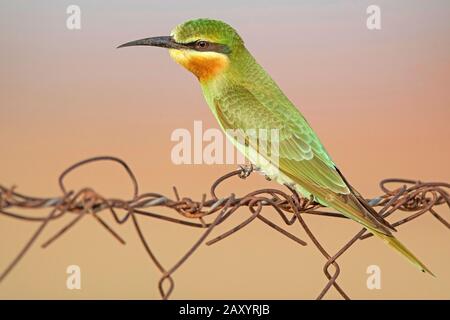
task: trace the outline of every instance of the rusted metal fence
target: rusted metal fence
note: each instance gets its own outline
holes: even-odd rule
[[[15,188],[8,188],[0,185],[0,215],[23,221],[38,222],[39,227],[16,257],[0,275],[0,282],[5,278],[42,234],[48,224],[65,216],[71,216],[71,221],[43,243],[41,247],[45,248],[72,228],[84,217],[90,215],[106,230],[121,243],[126,243],[115,230],[101,216],[109,213],[119,225],[131,221],[150,259],[162,274],[158,286],[162,298],[167,299],[174,290],[174,281],[172,276],[203,243],[210,245],[226,238],[257,219],[301,246],[307,245],[306,240],[299,238],[287,230],[297,222],[305,232],[309,239],[326,260],[323,271],[328,281],[316,299],[322,299],[333,286],[344,299],[350,298],[337,282],[340,271],[337,259],[357,242],[373,236],[364,229],[359,232],[335,254],[329,253],[319,241],[305,222],[304,215],[313,215],[334,218],[346,218],[339,213],[331,212],[314,201],[300,197],[295,191],[288,188],[284,191],[277,189],[260,189],[241,196],[233,194],[222,196],[217,194],[217,187],[234,178],[245,179],[252,171],[253,167],[242,167],[217,179],[210,188],[209,195],[204,194],[202,198],[197,201],[187,197],[181,197],[175,187],[173,198],[157,193],[140,193],[136,177],[126,163],[118,158],[106,156],[92,158],[76,163],[65,170],[59,177],[60,196],[49,198],[34,197],[18,193]],[[446,205],[450,208],[449,183],[427,182],[399,179],[386,179],[380,182],[382,193],[379,197],[369,200],[371,206],[380,208],[379,214],[385,218],[390,216],[392,227],[398,227],[428,213],[449,229],[450,224],[435,210],[437,206]],[[69,173],[89,163],[102,161],[111,161],[120,164],[127,173],[134,189],[132,198],[127,200],[105,198],[92,189],[68,190],[64,182]],[[154,253],[139,225],[138,218],[159,219],[182,226],[204,229],[203,233],[190,249],[170,268],[164,267]],[[251,214],[242,223],[219,235],[207,240],[214,228],[222,223],[240,208],[245,208]],[[281,226],[263,214],[264,210],[274,210],[283,223]],[[153,211],[164,207],[171,209],[177,215],[160,214]],[[33,209],[48,208],[49,214],[45,216],[35,216]],[[397,211],[408,212],[407,217],[396,221],[392,219]],[[30,212],[26,214],[13,212],[18,209],[26,209]]]

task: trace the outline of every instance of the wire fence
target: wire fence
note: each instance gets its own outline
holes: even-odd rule
[[[158,287],[162,299],[167,299],[173,291],[175,283],[172,276],[192,255],[202,244],[211,245],[228,237],[245,227],[257,219],[301,246],[306,246],[307,242],[288,231],[288,227],[298,223],[326,261],[323,271],[328,281],[317,297],[321,300],[333,286],[344,299],[350,298],[338,283],[340,268],[337,260],[356,242],[373,236],[363,228],[336,253],[330,254],[319,241],[305,221],[304,215],[312,215],[333,218],[347,218],[342,215],[328,210],[312,200],[301,197],[288,186],[286,191],[268,188],[256,190],[243,196],[232,194],[224,196],[217,195],[217,188],[232,178],[246,179],[253,171],[252,166],[244,166],[217,179],[210,187],[209,195],[203,194],[202,199],[198,201],[180,195],[174,186],[173,190],[174,194],[172,198],[158,193],[140,193],[137,180],[133,172],[125,162],[115,157],[106,156],[87,159],[74,164],[62,172],[59,178],[60,196],[49,198],[34,197],[18,193],[15,188],[7,188],[0,185],[0,214],[14,219],[31,222],[40,222],[39,226],[19,253],[0,275],[0,283],[7,276],[42,234],[48,224],[70,214],[72,220],[41,244],[45,248],[65,234],[86,216],[90,215],[119,242],[125,244],[124,240],[101,216],[109,213],[117,224],[123,224],[131,220],[142,244],[149,257],[161,274]],[[436,211],[436,206],[445,205],[450,209],[449,183],[396,179],[385,179],[380,182],[381,196],[368,200],[371,206],[380,208],[379,215],[386,218],[400,211],[407,212],[407,217],[390,222],[393,227],[401,226],[428,213],[450,230],[450,223]],[[110,161],[120,164],[128,175],[133,187],[133,198],[126,200],[105,198],[89,187],[76,191],[66,189],[65,179],[68,174],[88,163]],[[138,217],[157,219],[182,226],[204,229],[203,233],[187,252],[170,268],[165,268],[154,253],[139,224]],[[251,214],[242,222],[224,233],[207,240],[214,228],[224,222],[240,208],[245,208]],[[283,222],[282,227],[262,214],[265,208],[274,210]],[[49,208],[49,215],[37,216],[32,213],[33,209]],[[152,212],[162,208],[172,209],[176,216]],[[18,213],[13,211],[27,209],[30,213]]]

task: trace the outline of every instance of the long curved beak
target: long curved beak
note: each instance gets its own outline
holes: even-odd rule
[[[118,48],[126,47],[131,46],[151,46],[167,48],[180,49],[185,48],[185,46],[174,41],[174,39],[170,36],[159,36],[157,37],[152,37],[128,42],[117,47]]]

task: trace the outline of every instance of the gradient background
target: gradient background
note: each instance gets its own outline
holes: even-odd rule
[[[191,18],[208,17],[224,20],[239,30],[249,49],[306,116],[347,178],[367,197],[378,195],[378,180],[388,177],[418,178],[423,180],[449,181],[450,51],[450,1],[258,1],[258,6],[252,1],[78,1],[1,1],[0,20],[0,151],[0,183],[7,186],[17,185],[20,192],[42,196],[59,195],[56,177],[67,166],[79,160],[96,155],[113,155],[125,159],[139,177],[141,191],[154,191],[170,195],[172,185],[177,185],[182,195],[199,199],[215,178],[235,168],[229,165],[173,165],[170,160],[170,133],[177,128],[193,128],[193,120],[203,120],[205,128],[217,127],[193,76],[172,62],[165,50],[153,48],[114,49],[121,43],[149,36],[166,35],[177,24]],[[36,245],[0,286],[0,298],[158,298],[157,283],[160,275],[148,259],[130,223],[114,227],[128,242],[122,247],[92,219],[86,218],[68,234],[45,250]],[[324,261],[313,245],[300,247],[256,221],[242,231],[211,247],[203,246],[174,276],[176,286],[172,298],[269,298],[284,299],[315,298],[326,282],[322,269]],[[450,233],[432,217],[426,216],[400,229],[399,238],[435,272],[437,279],[423,275],[381,242],[372,239],[360,243],[339,260],[342,270],[339,282],[352,298],[450,299]],[[157,221],[140,219],[148,240],[167,268],[199,237],[203,230],[186,228]],[[129,197],[131,189],[125,175],[113,165],[87,167],[69,179],[72,189],[91,185],[103,195]],[[4,269],[38,225],[0,217],[0,269]],[[307,217],[312,229],[332,253],[360,229],[354,222]],[[266,186],[276,186],[257,174],[246,181],[238,181],[223,194],[232,190],[239,193]],[[382,31],[369,31],[366,27],[366,7],[371,4],[380,5],[382,12]],[[66,7],[71,4],[80,5],[82,12],[82,30],[66,30]],[[66,266],[78,264],[82,272],[82,290],[66,290]],[[380,265],[382,272],[382,290],[368,290],[366,268],[372,264]],[[248,213],[243,211],[213,233],[222,232],[246,218]],[[48,229],[41,241],[59,229],[60,222]],[[296,234],[306,240],[305,233],[295,226]],[[340,297],[332,289],[327,298]]]

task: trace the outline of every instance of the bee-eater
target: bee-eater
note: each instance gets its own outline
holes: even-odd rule
[[[271,77],[257,62],[246,48],[242,39],[232,27],[222,21],[207,19],[198,19],[185,22],[174,28],[170,36],[151,37],[126,43],[118,47],[135,46],[152,46],[168,48],[171,57],[178,63],[194,74],[198,78],[206,101],[223,131],[234,129],[277,129],[279,133],[277,168],[273,169],[273,161],[261,161],[249,155],[248,149],[255,151],[258,147],[246,139],[244,144],[235,136],[227,135],[238,149],[242,151],[251,162],[271,179],[290,186],[306,197],[313,196],[315,200],[324,205],[333,208],[345,216],[359,223],[376,236],[382,239],[424,272],[433,273],[390,233],[392,228],[345,179],[304,117],[285,95]]]

